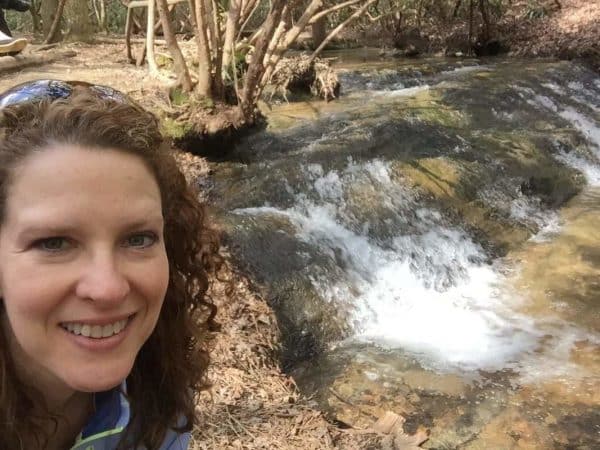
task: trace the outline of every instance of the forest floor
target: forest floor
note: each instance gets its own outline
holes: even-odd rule
[[[198,402],[199,425],[195,431],[192,449],[323,449],[330,448],[353,449],[381,448],[414,449],[427,437],[422,430],[412,437],[404,434],[401,417],[390,412],[366,430],[340,428],[335,420],[317,409],[316,404],[299,393],[292,379],[283,373],[278,364],[279,331],[273,311],[245,276],[237,271],[228,261],[221,277],[229,282],[215,280],[211,288],[211,298],[220,307],[217,319],[222,329],[209,337],[212,359],[210,374],[212,389],[202,394]],[[178,108],[169,101],[169,93],[160,82],[148,76],[147,70],[128,63],[122,41],[105,39],[95,44],[68,44],[46,50],[33,46],[19,57],[0,57],[0,92],[17,83],[40,78],[76,79],[112,86],[128,94],[150,109],[167,111]],[[600,2],[585,0],[561,0],[562,8],[536,20],[526,20],[517,12],[503,24],[503,29],[509,31],[512,52],[520,55],[565,57],[569,59],[580,57],[600,62]],[[175,155],[190,183],[209,173],[209,165],[204,158],[175,150]],[[37,58],[40,64],[27,67],[28,59]],[[220,126],[218,121],[205,127],[216,130]]]
[[[522,56],[557,57],[561,59],[581,59],[593,67],[600,74],[600,1],[592,0],[560,0],[561,8],[557,8],[554,2],[544,2],[547,6],[536,11],[543,16],[536,19],[527,17],[527,12],[534,13],[524,2],[515,2],[515,6],[502,22],[501,28],[511,48],[511,54]]]

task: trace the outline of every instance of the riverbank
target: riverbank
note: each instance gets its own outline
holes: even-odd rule
[[[561,0],[557,2],[549,0],[526,1],[515,1],[508,5],[500,18],[495,17],[496,12],[491,8],[487,12],[490,24],[488,38],[483,37],[484,33],[479,16],[479,4],[474,10],[475,19],[470,43],[468,20],[463,16],[442,9],[415,28],[405,24],[398,31],[382,30],[376,27],[359,36],[351,31],[346,32],[345,42],[361,45],[366,41],[374,46],[383,47],[382,53],[400,57],[437,56],[456,56],[460,58],[475,55],[481,57],[505,54],[514,57],[532,57],[555,58],[565,60],[579,60],[600,73],[600,3],[586,0]]]
[[[583,61],[600,73],[600,2],[585,0],[560,0],[561,9],[554,4],[548,1],[546,7],[535,10],[526,10],[532,7],[525,4],[516,4],[511,14],[501,25],[501,29],[511,49],[511,54],[518,56],[545,57],[553,57],[570,60],[577,59]],[[536,15],[542,16],[538,18],[532,17]]]

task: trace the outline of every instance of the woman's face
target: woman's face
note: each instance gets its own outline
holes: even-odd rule
[[[56,145],[29,156],[14,170],[12,182],[8,190],[4,222],[0,225],[0,287],[6,314],[2,325],[8,333],[11,350],[21,373],[41,384],[48,383],[78,391],[91,392],[106,390],[119,384],[131,371],[136,355],[155,327],[168,285],[169,271],[163,236],[163,222],[160,191],[154,176],[138,157],[114,150],[99,150],[61,145]]]

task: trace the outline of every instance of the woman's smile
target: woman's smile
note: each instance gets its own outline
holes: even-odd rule
[[[102,320],[104,321],[87,321],[65,322],[59,324],[62,328],[75,335],[80,335],[84,337],[97,339],[110,337],[119,334],[126,326],[131,316],[129,316],[124,319]]]

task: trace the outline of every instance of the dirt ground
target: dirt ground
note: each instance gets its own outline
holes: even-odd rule
[[[511,52],[516,55],[529,56],[558,57],[562,59],[581,59],[590,64],[600,73],[600,1],[594,0],[559,0],[561,6],[559,10],[554,1],[547,0],[541,3],[546,7],[544,17],[534,20],[525,18],[528,2],[515,2],[514,7],[501,26],[511,46]]]

